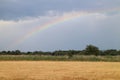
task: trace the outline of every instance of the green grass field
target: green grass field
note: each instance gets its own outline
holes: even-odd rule
[[[0,61],[43,61],[41,60],[46,61],[99,61],[114,62],[120,62],[120,56],[90,56],[78,55],[74,55],[74,56],[70,58],[67,56],[51,56],[45,55],[47,56],[43,55],[45,56],[35,55],[0,55]]]

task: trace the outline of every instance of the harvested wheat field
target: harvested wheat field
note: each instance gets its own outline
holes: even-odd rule
[[[70,62],[52,61],[1,61],[0,64],[0,80],[120,80],[120,63],[118,62],[76,62],[72,61]]]

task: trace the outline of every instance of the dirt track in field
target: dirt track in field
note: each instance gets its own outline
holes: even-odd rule
[[[58,61],[59,62],[55,61],[56,62],[52,61],[1,61],[0,64],[0,80],[120,80],[120,63],[118,62],[74,62],[70,62],[64,61],[66,62]]]

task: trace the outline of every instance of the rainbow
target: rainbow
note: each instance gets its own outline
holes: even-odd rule
[[[18,45],[22,43],[26,40],[30,38],[32,36],[38,33],[39,32],[41,32],[49,28],[54,27],[56,26],[54,25],[58,25],[68,21],[70,21],[74,19],[79,18],[86,15],[88,15],[92,12],[87,11],[89,12],[75,12],[67,13],[61,16],[60,16],[57,18],[51,21],[49,21],[41,25],[36,27],[25,34],[23,34],[25,35],[21,37],[16,40],[12,45],[13,46],[14,46]],[[114,11],[118,10],[116,11],[120,10],[119,8],[115,9],[111,9],[113,10],[111,11],[116,10]],[[99,12],[104,12],[104,10],[103,10]],[[112,10],[107,10],[110,11]]]
[[[39,32],[41,32],[49,28],[54,27],[56,26],[54,25],[58,25],[71,20],[78,18],[85,15],[89,14],[89,12],[79,12],[75,13],[77,12],[73,12],[71,13],[67,13],[51,21],[47,22],[44,24],[36,27],[25,34],[23,34],[25,35],[19,38],[13,43],[12,44],[10,47],[12,47],[18,45],[22,43],[26,40],[30,38],[32,36],[38,33]]]

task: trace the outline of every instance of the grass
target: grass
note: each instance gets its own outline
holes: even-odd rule
[[[63,62],[65,61],[1,61],[0,64],[0,80],[120,80],[120,63],[118,62],[89,62],[67,61]]]
[[[99,61],[114,62],[120,62],[120,56],[90,56],[78,55],[74,55],[74,56],[70,58],[67,56],[53,56],[45,55],[47,56],[43,55],[45,56],[33,55],[0,55],[0,61]]]

